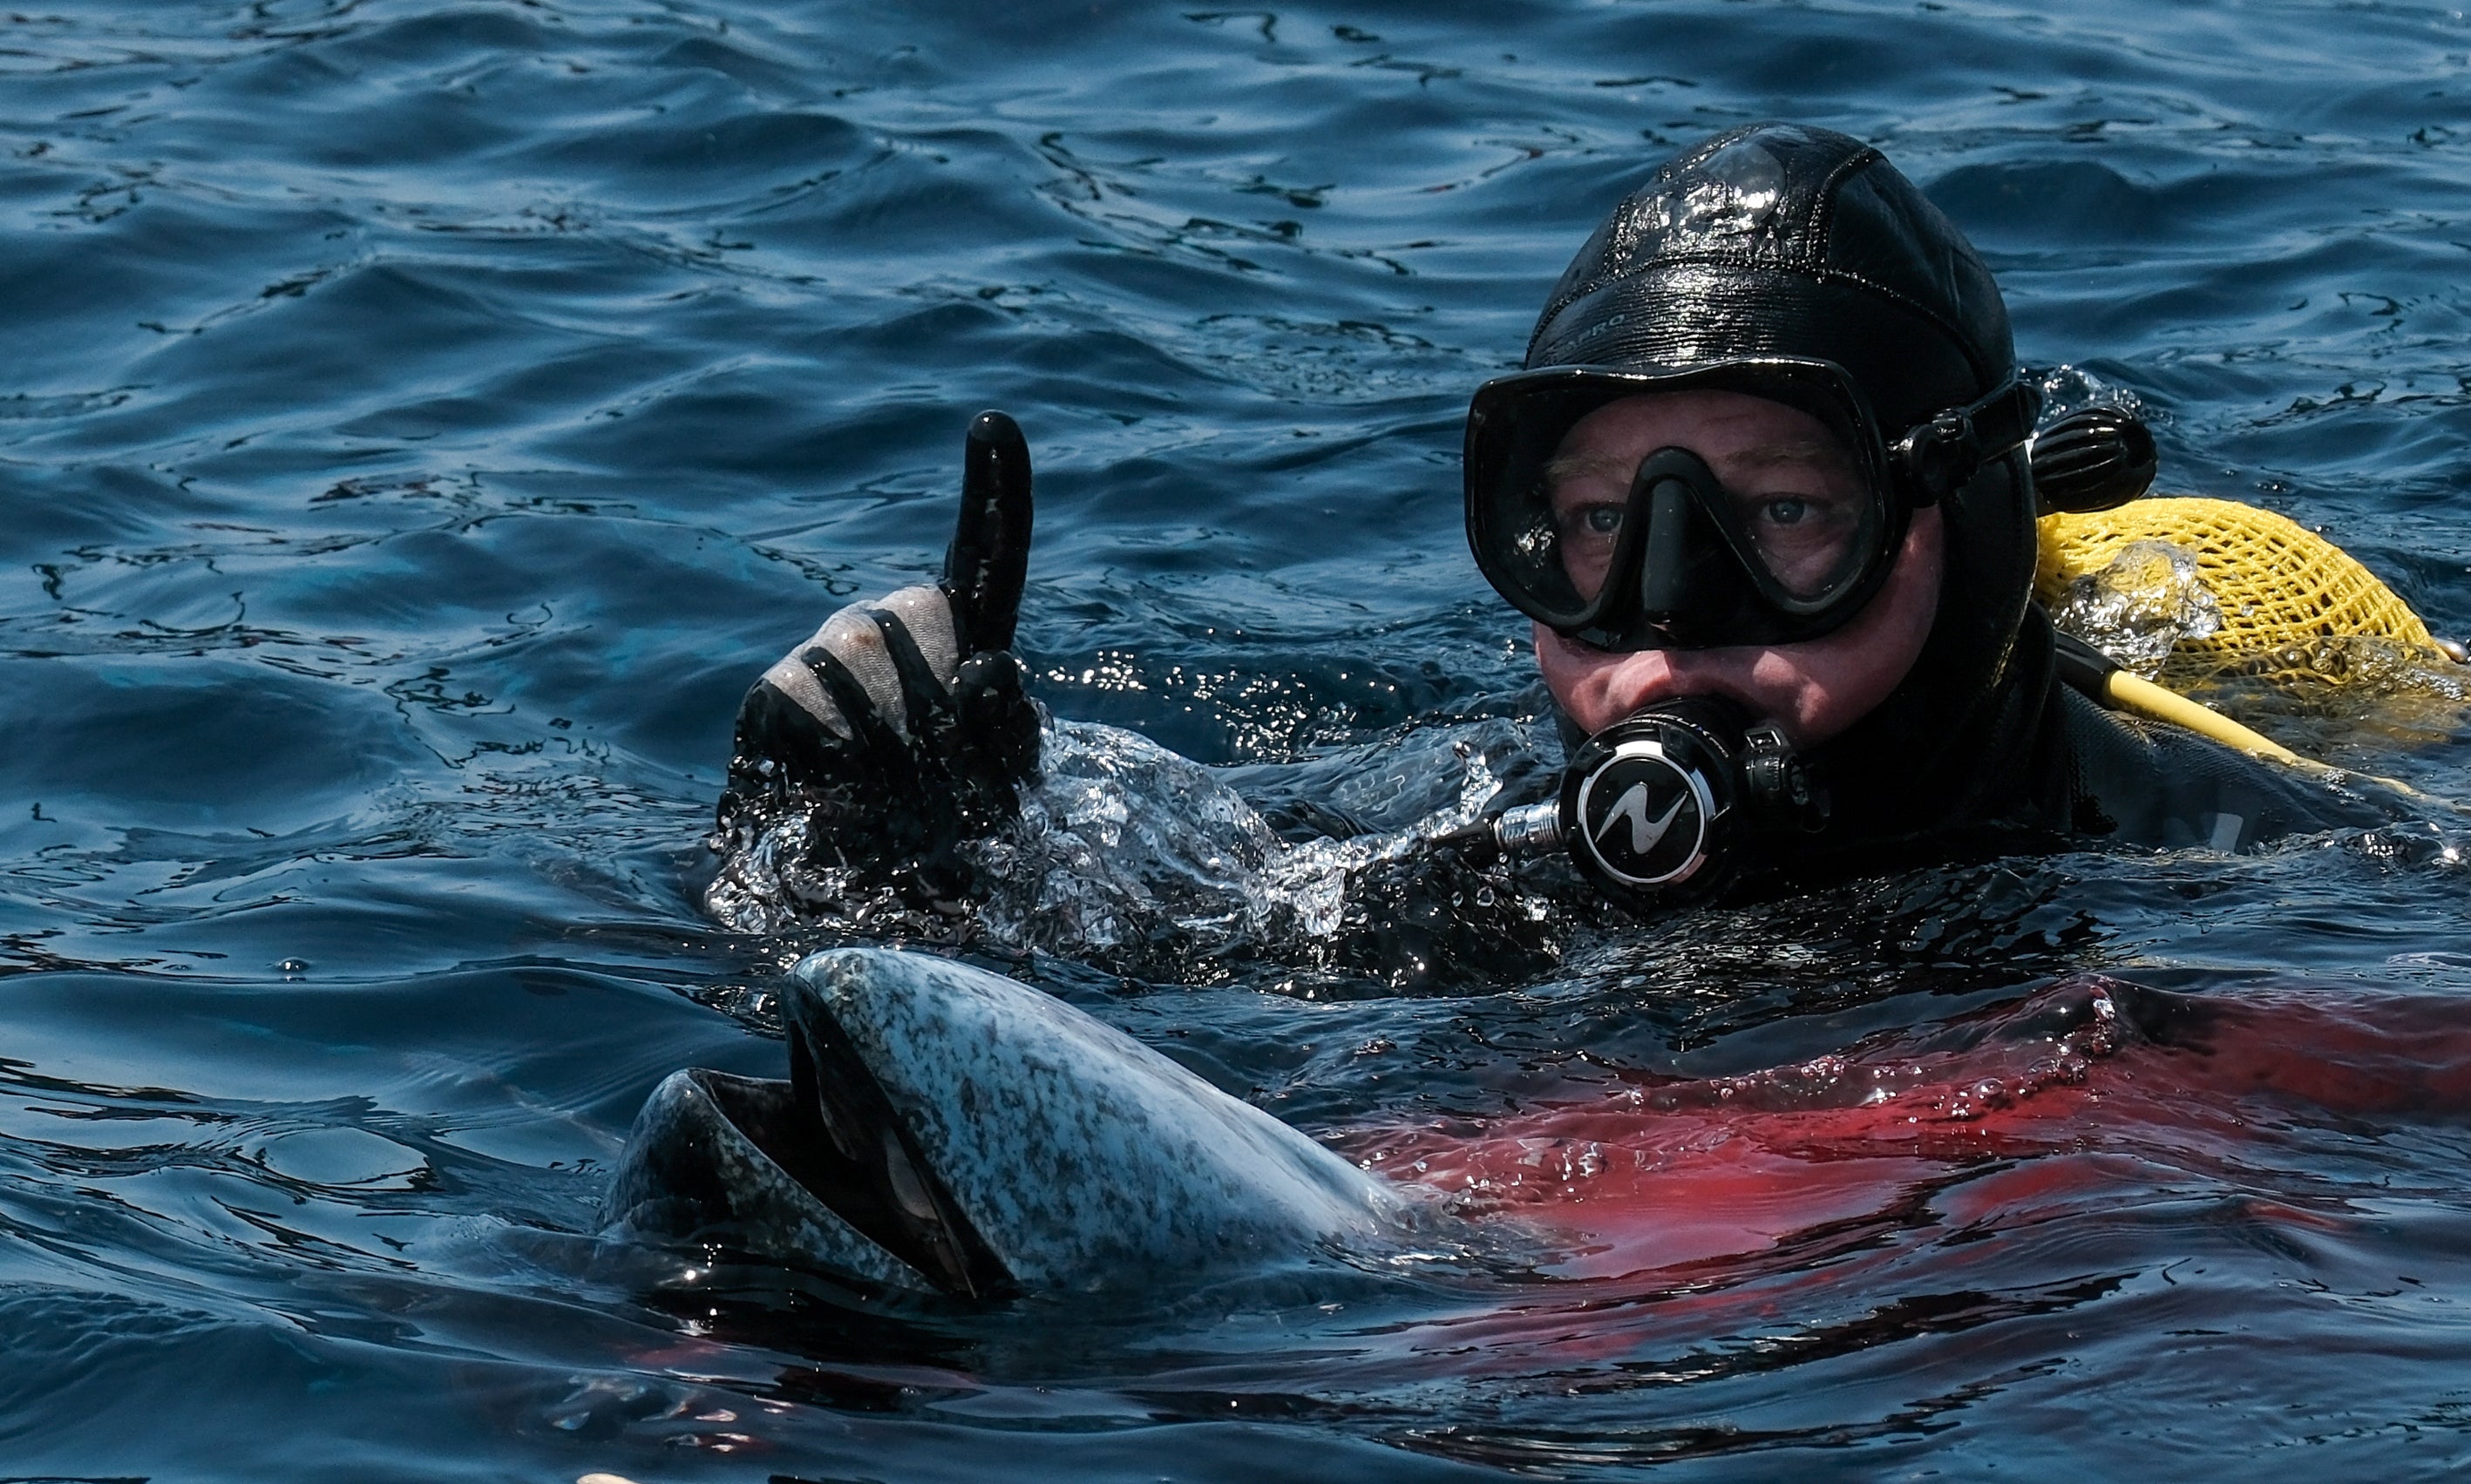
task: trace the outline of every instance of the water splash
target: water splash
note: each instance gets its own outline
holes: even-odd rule
[[[1383,867],[1415,862],[1432,837],[1471,823],[1499,790],[1498,761],[1532,745],[1516,724],[1497,720],[1421,729],[1369,749],[1351,790],[1360,799],[1387,799],[1413,812],[1404,821],[1342,838],[1324,836],[1290,844],[1219,773],[1118,728],[1065,721],[1049,727],[1040,783],[1025,792],[1017,824],[983,846],[980,860],[996,888],[980,916],[989,936],[1007,946],[1070,955],[1120,957],[1138,946],[1197,960],[1254,945],[1273,945],[1289,961],[1324,963],[1350,927],[1349,907],[1363,879]]]
[[[2202,580],[2195,554],[2171,542],[2146,539],[2126,544],[2104,568],[2083,574],[2068,583],[2050,616],[2059,630],[2089,642],[2115,662],[2142,677],[2153,679],[2180,641],[2202,639],[2221,631],[2224,620],[2219,603]]]
[[[903,898],[899,883],[867,884],[815,847],[813,812],[793,805],[742,820],[713,842],[724,860],[706,895],[707,909],[727,928],[754,933],[817,925],[875,935],[925,936],[1106,964],[1119,972],[1197,983],[1225,978],[1231,962],[1265,954],[1306,968],[1381,962],[1361,938],[1390,935],[1403,907],[1473,934],[1509,923],[1541,927],[1555,915],[1547,897],[1504,875],[1482,874],[1429,855],[1429,841],[1473,821],[1504,787],[1503,768],[1548,746],[1529,723],[1499,718],[1407,728],[1313,761],[1328,833],[1291,842],[1231,781],[1245,771],[1206,767],[1127,729],[1050,718],[1043,734],[1040,776],[1023,789],[1019,816],[1000,833],[964,848],[986,890],[982,903],[924,904]],[[1422,953],[1406,977],[1429,971],[1437,954]]]
[[[2093,408],[2114,408],[2140,414],[2149,424],[2168,423],[2168,417],[2148,407],[2132,389],[2117,385],[2083,367],[2064,363],[2043,369],[2027,368],[2026,375],[2036,378],[2043,400],[2036,426],[2044,429],[2068,414]]]
[[[1244,887],[1283,847],[1260,814],[1208,769],[1131,731],[1091,723],[1051,721],[1042,742],[1042,777],[1024,796],[1015,825],[983,845],[978,858],[996,887],[980,917],[992,938],[1011,946],[1069,954],[1108,950],[1159,934],[1223,936],[1236,931],[1248,907]]]

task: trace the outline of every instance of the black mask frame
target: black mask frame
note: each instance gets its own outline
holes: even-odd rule
[[[1557,365],[1497,378],[1478,389],[1471,408],[1466,453],[1466,515],[1471,549],[1488,580],[1514,607],[1569,638],[1612,651],[1799,642],[1831,632],[1861,611],[1885,581],[1916,509],[1940,503],[1988,463],[2023,445],[2032,433],[2040,399],[2033,386],[2011,378],[1969,405],[1947,409],[1888,440],[1849,375],[1834,363],[1779,356],[1667,370]],[[1781,403],[1813,416],[1844,444],[1871,501],[1856,569],[1814,598],[1798,597],[1774,579],[1712,501],[1721,489],[1702,459],[1684,449],[1659,449],[1643,460],[1631,491],[1616,553],[1597,592],[1582,598],[1561,566],[1543,471],[1571,427],[1598,408],[1636,395],[1693,390],[1735,391]],[[1658,501],[1684,520],[1659,519]]]

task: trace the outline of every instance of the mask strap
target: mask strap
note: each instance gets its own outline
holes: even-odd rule
[[[1942,411],[1896,440],[1890,448],[1891,461],[1906,480],[1916,508],[1936,505],[1961,487],[1987,464],[2023,446],[2031,437],[2042,403],[2038,388],[2013,378],[1967,406]]]

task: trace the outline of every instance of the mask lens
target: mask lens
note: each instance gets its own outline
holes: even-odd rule
[[[1521,607],[1544,609],[1552,621],[1563,622],[1588,609],[1601,586],[1601,572],[1594,584],[1582,590],[1572,576],[1565,554],[1566,545],[1554,508],[1547,500],[1540,498],[1514,511],[1500,512],[1495,519],[1496,529],[1512,533],[1496,537],[1488,571],[1496,587],[1522,600]]]
[[[1592,481],[1582,486],[1573,482],[1558,486],[1553,494],[1551,528],[1554,555],[1569,587],[1582,602],[1596,601],[1616,555],[1623,528],[1629,519],[1627,489],[1616,485],[1609,495]]]
[[[1733,531],[1735,548],[1765,576],[1779,597],[1796,605],[1822,603],[1858,579],[1879,541],[1882,524],[1880,503],[1863,487],[1847,460],[1829,450],[1812,450],[1813,457],[1748,471],[1747,486],[1722,490],[1722,517]]]
[[[1756,363],[1653,377],[1570,368],[1508,379],[1480,392],[1471,420],[1469,506],[1470,540],[1488,579],[1521,611],[1564,632],[1615,648],[1772,641],[1833,627],[1877,569],[1891,532],[1878,435],[1835,367],[1800,363]],[[1649,450],[1683,449],[1702,460],[1685,496],[1669,487],[1662,498],[1636,478]],[[1646,612],[1651,606],[1691,620],[1670,629]],[[1737,586],[1741,600],[1697,601]],[[1706,637],[1675,639],[1694,627]]]

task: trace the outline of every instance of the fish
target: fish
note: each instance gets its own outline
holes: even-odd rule
[[[689,1068],[663,1080],[636,1118],[602,1210],[604,1231],[674,1243],[702,1241],[815,1270],[867,1292],[991,1302],[1021,1294],[1133,1288],[1335,1255],[1406,1255],[1433,1235],[1430,1204],[1411,1189],[1369,1173],[1292,1126],[1214,1087],[1142,1043],[1034,987],[958,960],[889,948],[843,948],[809,955],[788,974],[783,1001],[790,1075],[774,1080]]]

